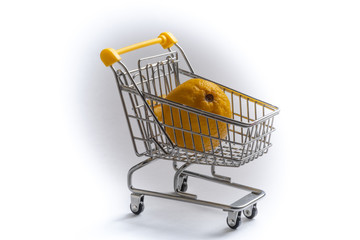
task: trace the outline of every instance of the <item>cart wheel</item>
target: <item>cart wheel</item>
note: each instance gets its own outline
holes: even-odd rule
[[[180,190],[182,192],[186,192],[188,188],[187,180],[188,178],[186,175],[183,179],[183,181],[181,185]]]
[[[232,213],[229,213],[229,214],[226,220],[228,226],[232,229],[236,229],[240,226],[241,222],[241,212],[236,213],[236,212]]]
[[[142,203],[141,202],[138,206],[134,204],[130,204],[130,209],[135,215],[139,215],[140,213],[144,211],[144,204]]]
[[[252,219],[257,215],[258,211],[255,203],[254,205],[253,205],[249,208],[244,210],[243,212],[244,216],[248,218],[248,219]]]
[[[140,195],[132,193],[131,196],[131,200],[130,209],[135,215],[139,215],[144,209],[144,195]]]

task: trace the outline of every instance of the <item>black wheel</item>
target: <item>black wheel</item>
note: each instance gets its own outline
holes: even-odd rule
[[[130,209],[135,215],[139,215],[142,211],[143,213],[144,208],[144,204],[142,203],[140,203],[139,206],[133,205],[135,204],[130,204]]]
[[[241,222],[241,218],[240,213],[239,215],[236,219],[234,222],[234,220],[230,220],[228,216],[226,220],[228,226],[232,229],[236,229],[240,226]]]
[[[248,219],[252,219],[257,215],[258,211],[255,203],[252,207],[243,211],[244,216],[248,218]]]
[[[186,192],[188,188],[187,180],[188,178],[186,177],[188,176],[184,177],[183,182],[180,189],[181,192]]]

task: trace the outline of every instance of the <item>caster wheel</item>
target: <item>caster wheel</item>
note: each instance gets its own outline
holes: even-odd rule
[[[248,219],[252,219],[257,215],[258,211],[255,203],[254,205],[253,205],[249,208],[244,210],[243,212],[244,216],[248,218]]]
[[[183,178],[183,181],[181,185],[180,190],[182,192],[186,192],[188,188],[187,179],[188,179],[187,176]]]
[[[226,220],[228,226],[232,229],[236,229],[240,226],[241,222],[241,215],[240,213],[242,212],[239,212],[238,216],[235,218],[231,218],[233,217],[228,216]]]
[[[144,209],[144,195],[132,194],[131,195],[131,200],[130,209],[135,215],[139,215]]]
[[[134,204],[130,204],[130,209],[135,215],[139,215],[140,213],[144,211],[144,204],[142,203],[141,202],[138,206]]]

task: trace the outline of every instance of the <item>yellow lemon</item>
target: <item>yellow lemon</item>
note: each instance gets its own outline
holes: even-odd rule
[[[201,116],[182,110],[175,108],[171,108],[167,105],[163,105],[164,117],[163,119],[160,106],[154,111],[159,120],[164,122],[165,124],[190,131],[203,134],[202,136],[184,131],[178,130],[168,127],[166,127],[166,132],[174,143],[181,147],[185,147],[190,149],[194,149],[198,151],[207,151],[215,148],[219,145],[219,141],[214,139],[210,140],[209,135],[216,138],[224,139],[227,135],[227,127],[225,122],[217,121]],[[172,90],[166,97],[166,99],[195,108],[226,117],[231,118],[232,114],[231,109],[230,102],[226,94],[222,91],[220,87],[213,83],[202,79],[190,79]]]

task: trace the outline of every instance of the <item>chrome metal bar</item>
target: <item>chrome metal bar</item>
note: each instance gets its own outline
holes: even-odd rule
[[[185,174],[185,175],[214,182],[250,192],[250,194],[246,195],[238,200],[229,205],[215,202],[201,200],[181,195],[177,193],[165,193],[147,190],[133,187],[132,181],[132,177],[135,172],[153,162],[158,159],[153,158],[149,158],[132,167],[128,173],[128,187],[131,192],[140,195],[145,195],[180,201],[211,207],[222,209],[225,211],[241,211],[246,208],[255,203],[263,197],[265,196],[265,192],[259,189],[235,183],[233,183],[222,180],[194,172],[183,170],[189,166],[186,164],[182,166],[183,168],[181,174]]]
[[[215,169],[215,165],[211,165],[211,172],[212,176],[216,177],[215,178],[223,180],[227,182],[231,182],[231,178],[229,177],[216,174]]]
[[[136,82],[132,79],[130,74],[128,70],[124,64],[119,61],[118,63],[125,69],[127,73],[130,77],[130,78],[133,83],[135,88],[139,94],[144,103],[152,115],[157,124],[163,133],[166,137],[168,142],[171,146],[171,152],[165,152],[165,154],[169,154],[170,155],[174,149],[174,147],[175,147],[170,138],[166,132],[163,128],[161,124],[155,114],[152,110],[148,103],[147,103],[145,98],[143,94],[142,94],[140,90],[135,83]]]
[[[198,178],[214,182],[225,185],[235,187],[242,190],[249,191],[255,194],[259,194],[259,195],[263,194],[265,195],[264,191],[256,188],[251,187],[244,185],[226,181],[227,180],[216,178],[198,173],[186,170],[182,172],[185,174],[189,176]]]
[[[265,116],[265,117],[259,119],[250,123],[244,122],[240,122],[240,121],[224,117],[220,115],[209,113],[209,112],[194,108],[168,100],[163,98],[157,97],[148,93],[144,93],[142,94],[148,98],[149,98],[153,99],[170,106],[174,107],[179,108],[182,110],[190,111],[191,113],[198,114],[207,118],[221,121],[236,125],[236,126],[248,128],[266,120],[278,114],[280,112],[276,111],[273,111]],[[132,88],[127,87],[123,87],[121,88],[129,92],[137,92],[137,90]]]
[[[155,158],[149,158],[139,163],[134,166],[128,171],[127,180],[128,187],[130,191],[135,192],[132,184],[132,176],[134,172],[144,167],[154,161],[158,159]]]
[[[118,77],[114,68],[112,67],[113,70],[116,78],[116,82],[118,89],[121,100],[125,114],[126,116],[128,116],[127,108],[125,104],[125,102],[121,89],[121,82]],[[139,153],[137,146],[135,142],[133,130],[132,131],[130,120],[128,117],[126,117],[126,122],[127,121],[130,134],[130,136],[131,136],[134,149],[137,156],[141,156],[144,154]],[[139,126],[140,128],[140,123]]]
[[[177,44],[174,45],[180,50],[180,51],[191,72],[192,73],[194,73],[194,71],[185,53],[181,47]]]

